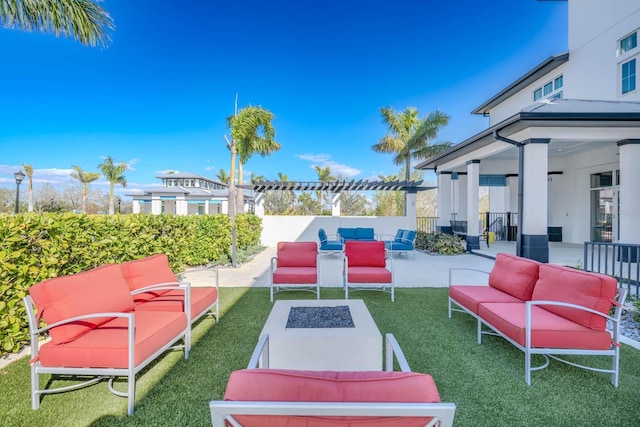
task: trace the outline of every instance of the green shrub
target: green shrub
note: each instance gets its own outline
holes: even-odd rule
[[[36,214],[32,213],[21,215],[0,215],[0,356],[6,352],[15,352],[29,342],[28,321],[21,299],[28,294],[28,289],[34,284],[47,279],[81,272],[109,263],[118,263],[141,258],[157,253],[167,253],[172,270],[179,272],[185,267],[224,262],[229,258],[231,239],[230,221],[227,215],[178,216],[172,215],[91,215],[68,213],[54,213]],[[239,249],[258,246],[262,224],[260,218],[249,214],[238,215],[237,230]]]
[[[443,233],[430,233],[418,231],[416,239],[416,248],[441,255],[456,255],[466,252],[466,243],[461,239],[455,236]]]

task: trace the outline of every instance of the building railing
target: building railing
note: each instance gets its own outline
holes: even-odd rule
[[[416,230],[428,233],[437,233],[437,221],[438,217],[416,217]]]
[[[620,287],[626,287],[630,293],[633,289],[636,295],[640,294],[640,244],[610,243],[612,242],[584,242],[584,271],[596,272],[615,277],[618,281]]]

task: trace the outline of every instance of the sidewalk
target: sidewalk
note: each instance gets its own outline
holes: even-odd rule
[[[466,268],[490,271],[494,264],[494,260],[470,254],[451,256],[428,255],[417,251],[414,260],[412,255],[395,255],[393,259],[395,280],[396,287],[447,287],[449,278],[449,268]],[[236,268],[229,267],[219,268],[219,282],[221,287],[269,287],[269,277],[270,259],[276,255],[276,247],[268,247],[248,262]],[[342,259],[341,254],[321,254],[319,258],[319,266],[321,278],[321,287],[342,287]],[[187,269],[183,274],[183,280],[190,282],[194,286],[210,286],[214,284],[214,270],[210,268]],[[482,274],[467,272],[459,272],[455,275],[456,283],[460,284],[471,283],[486,284],[487,276]]]

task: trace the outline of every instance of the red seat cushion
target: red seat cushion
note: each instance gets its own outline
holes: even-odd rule
[[[407,372],[366,371],[361,372],[310,371],[263,369],[251,369],[232,372],[228,382],[224,399],[234,401],[282,401],[305,402],[391,402],[414,403],[440,403],[440,398],[436,385],[431,376],[426,374]],[[428,417],[395,418],[387,417],[345,417],[311,416],[297,417],[275,416],[271,417],[259,416],[238,416],[237,418],[244,426],[268,426],[311,427],[332,425],[351,426],[423,426],[431,419]]]
[[[134,302],[118,264],[111,264],[81,273],[46,280],[31,287],[29,292],[37,309],[38,317],[42,317],[48,325],[62,320],[87,314],[107,312],[127,312],[133,310]],[[73,340],[96,327],[107,322],[112,319],[110,317],[89,319],[49,329],[53,344],[59,344],[66,343]]]
[[[184,292],[181,290],[172,290],[149,301],[136,305],[135,310],[138,311],[142,310],[165,311],[184,311]],[[191,315],[192,319],[199,316],[216,302],[218,297],[218,290],[214,287],[191,287]]]
[[[315,284],[318,282],[317,275],[317,269],[314,267],[277,267],[273,274],[273,284]]]
[[[533,300],[548,300],[572,303],[592,309],[607,315],[617,292],[617,280],[612,277],[594,273],[590,273],[562,266],[548,264],[540,266],[540,277],[536,284],[533,294]],[[544,306],[545,309],[560,316],[564,317],[585,327],[598,330],[604,330],[606,326],[606,319],[601,316],[572,308],[553,306]]]
[[[533,290],[538,278],[538,271],[541,263],[533,260],[503,253],[499,253],[496,257],[495,263],[489,277],[489,285],[524,301],[531,300]]]
[[[316,242],[278,242],[277,247],[277,267],[317,267],[317,257],[318,251]]]
[[[611,334],[605,330],[598,331],[586,327],[534,305],[532,309],[532,323],[531,346],[538,348],[562,348],[600,350],[608,350],[611,346]],[[525,347],[525,303],[488,303],[480,305],[479,314],[484,320],[494,326],[501,332],[521,345]]]
[[[41,346],[39,356],[40,363],[44,366],[53,367],[128,368],[128,362],[127,339],[128,341],[127,319],[121,318],[116,318],[99,326],[71,342],[64,344],[47,343]],[[134,357],[136,366],[151,356],[160,348],[184,332],[187,326],[186,317],[183,312],[155,312],[135,311],[135,348]]]
[[[173,283],[177,282],[177,278],[170,268],[167,255],[163,254],[157,254],[142,259],[130,261],[120,264],[123,275],[131,291],[145,287],[165,283]],[[166,290],[158,290],[156,291],[139,294],[134,296],[136,303],[147,301],[170,291]]]
[[[479,304],[489,302],[522,303],[521,300],[511,295],[489,286],[459,285],[453,285],[449,287],[449,296],[459,304],[474,313],[478,315]]]
[[[345,244],[345,255],[348,259],[348,267],[355,267],[367,266],[371,267],[386,267],[386,249],[384,241],[375,241],[371,242],[359,241],[347,241]]]
[[[383,267],[356,266],[354,267],[349,267],[348,272],[348,283],[392,283],[392,275],[390,271]]]

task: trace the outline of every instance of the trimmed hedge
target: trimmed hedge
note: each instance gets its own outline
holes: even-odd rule
[[[28,321],[21,299],[28,294],[29,287],[45,279],[77,273],[110,263],[118,263],[141,258],[157,253],[167,253],[172,269],[177,272],[188,266],[194,266],[212,263],[227,263],[230,258],[231,231],[228,215],[177,216],[171,215],[89,215],[69,213],[46,213],[44,214],[0,215],[0,354],[17,351],[29,342]],[[238,214],[236,221],[239,248],[258,246],[262,226],[260,218],[250,214]]]

